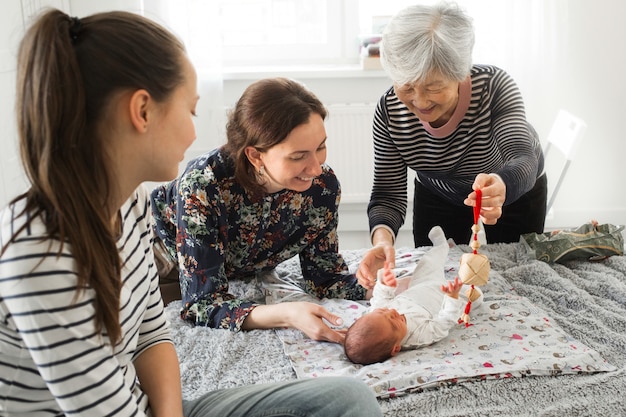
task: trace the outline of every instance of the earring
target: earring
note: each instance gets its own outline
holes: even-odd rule
[[[264,165],[261,165],[258,171],[259,176],[263,177],[265,174],[265,169]]]

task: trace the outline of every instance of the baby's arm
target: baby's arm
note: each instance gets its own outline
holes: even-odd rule
[[[461,288],[462,290],[463,283],[457,275],[453,281],[449,281],[445,284],[442,284],[441,289],[445,294],[454,299],[458,299]]]
[[[397,283],[394,272],[389,267],[388,263],[386,261],[383,269],[378,270],[377,277],[377,282],[374,287],[372,297],[369,301],[372,308],[379,308],[388,307],[390,302],[395,298],[395,287]]]
[[[459,315],[462,309],[463,303],[459,296],[460,291],[462,290],[463,284],[459,278],[454,279],[456,280],[442,284],[440,288],[444,294],[442,305],[438,314],[432,315],[425,310],[421,315],[414,315],[411,319],[411,328],[407,320],[407,326],[410,332],[407,340],[403,343],[412,347],[416,347],[428,345],[439,341],[448,336],[450,329],[454,327],[458,322]]]
[[[378,277],[384,285],[395,288],[397,286],[397,282],[395,274],[389,267],[389,263],[385,260],[384,267],[382,270],[382,275],[380,270],[379,272],[379,276]]]

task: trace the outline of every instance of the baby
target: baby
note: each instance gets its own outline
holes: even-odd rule
[[[444,264],[448,254],[449,247],[442,229],[436,225],[428,235],[434,246],[420,259],[405,291],[396,295],[397,280],[387,264],[378,273],[378,279],[370,302],[371,306],[370,312],[357,319],[346,333],[344,345],[345,355],[354,363],[365,365],[383,361],[403,350],[413,349],[434,343],[446,337],[450,329],[457,323],[467,299],[461,300],[458,296],[462,289],[475,308],[482,303],[482,293],[479,289],[464,285],[457,276],[452,282],[445,279]]]

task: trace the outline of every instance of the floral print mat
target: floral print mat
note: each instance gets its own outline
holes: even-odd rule
[[[462,381],[552,375],[605,372],[617,369],[593,350],[566,333],[543,311],[509,287],[503,277],[492,269],[488,284],[481,287],[484,294],[483,304],[471,310],[470,327],[460,324],[443,340],[425,348],[401,352],[383,363],[364,366],[351,363],[344,355],[342,345],[313,341],[297,330],[289,329],[276,330],[298,378],[342,375],[358,377],[368,384],[379,398],[387,398],[439,386],[455,384]],[[329,310],[342,317],[346,327],[367,311],[367,302],[327,299],[318,302]],[[396,273],[400,276],[410,272],[426,249],[397,251]],[[268,302],[278,302],[294,298],[288,289],[289,285],[274,284],[266,291]],[[447,278],[454,279],[462,251],[454,245],[450,251],[445,267]],[[350,267],[353,272],[359,264],[355,261]],[[299,294],[300,299],[307,296]]]

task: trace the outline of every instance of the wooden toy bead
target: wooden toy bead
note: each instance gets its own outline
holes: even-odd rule
[[[467,328],[471,319],[469,315],[474,296],[474,285],[480,286],[486,284],[489,278],[490,266],[488,258],[484,254],[479,254],[477,250],[480,246],[478,239],[478,234],[480,230],[479,222],[482,199],[482,190],[476,189],[476,204],[473,209],[474,215],[474,223],[471,228],[473,235],[470,245],[474,253],[465,253],[461,256],[458,276],[464,284],[468,284],[472,286],[472,290],[468,295],[468,302],[462,315],[458,322],[464,323]]]

